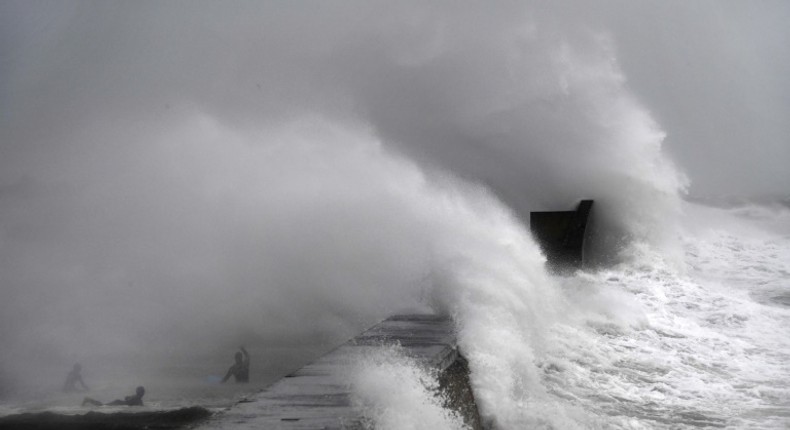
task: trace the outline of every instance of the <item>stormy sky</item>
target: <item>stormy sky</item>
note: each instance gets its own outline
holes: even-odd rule
[[[438,241],[443,247],[490,219],[490,206],[517,218],[534,209],[565,208],[584,196],[598,199],[608,223],[632,236],[664,236],[657,225],[676,213],[678,196],[781,194],[790,189],[788,114],[790,110],[790,5],[783,1],[527,2],[387,2],[3,1],[0,5],[0,328],[4,373],[12,373],[22,356],[57,362],[73,360],[91,351],[126,353],[142,344],[163,345],[204,337],[207,344],[224,339],[234,346],[246,336],[284,343],[289,335],[319,332],[349,333],[399,307],[418,306]]]
[[[188,109],[197,109],[236,125],[279,121],[301,110],[339,116],[380,115],[399,115],[398,122],[408,122],[445,103],[460,103],[466,100],[411,100],[427,87],[437,84],[449,92],[463,85],[463,97],[477,97],[483,110],[493,88],[507,92],[508,83],[485,81],[505,79],[496,52],[483,52],[499,38],[504,50],[506,31],[538,24],[542,37],[570,40],[598,35],[609,37],[627,86],[666,132],[665,148],[691,180],[691,191],[696,194],[742,193],[783,193],[788,185],[787,113],[790,96],[786,77],[790,65],[789,7],[782,1],[742,2],[565,2],[553,6],[505,2],[494,5],[467,3],[459,7],[446,3],[385,5],[366,2],[339,2],[319,5],[241,2],[229,5],[205,3],[10,2],[2,5],[2,117],[4,178],[15,158],[25,158],[50,133],[78,130],[88,122],[146,116],[163,123],[148,128],[164,128]],[[448,64],[431,64],[432,70],[417,79],[416,65],[443,54]],[[411,112],[394,114],[387,109],[408,110],[400,104],[408,104]],[[465,69],[454,77],[442,68]],[[403,93],[399,88],[412,85],[419,88]],[[395,128],[382,118],[380,128]],[[389,100],[370,101],[386,95]],[[477,79],[480,89],[470,88]]]

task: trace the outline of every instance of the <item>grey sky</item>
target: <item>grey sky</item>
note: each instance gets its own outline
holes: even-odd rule
[[[573,37],[580,27],[610,34],[629,87],[667,132],[666,147],[691,180],[693,193],[782,193],[790,181],[784,162],[790,159],[786,118],[790,97],[786,78],[790,62],[789,5],[779,2],[606,2],[520,8],[518,3],[465,7],[446,15],[447,4],[389,6],[384,14],[371,2],[317,5],[243,2],[232,5],[182,3],[4,2],[2,78],[4,146],[18,148],[31,137],[68,121],[70,129],[114,110],[126,115],[152,114],[169,106],[197,105],[229,121],[272,121],[293,109],[306,108],[338,112],[377,92],[392,97],[387,87],[398,87],[406,77],[396,69],[390,80],[381,77],[392,64],[382,63],[381,52],[406,57],[431,54],[445,33],[457,38],[448,43],[462,44],[475,61],[486,61],[485,53],[476,50],[475,43],[485,46],[500,28],[510,28],[532,18],[561,37]],[[481,78],[467,61],[467,78]],[[463,32],[444,32],[451,25],[467,26]],[[492,75],[485,67],[478,73]]]
[[[790,106],[790,32],[790,4],[782,1],[739,2],[735,1],[667,2],[637,3],[623,2],[622,9],[614,13],[613,28],[621,54],[619,58],[632,87],[667,132],[666,146],[692,180],[691,192],[701,195],[715,195],[761,193],[787,195],[790,188],[790,175],[786,167],[790,157],[790,123],[787,119]]]

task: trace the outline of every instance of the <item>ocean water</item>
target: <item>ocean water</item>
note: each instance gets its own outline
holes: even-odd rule
[[[631,259],[612,267],[542,280],[557,289],[558,295],[542,290],[538,303],[528,302],[535,298],[531,283],[506,290],[508,282],[519,277],[499,271],[500,278],[489,279],[489,286],[497,290],[486,290],[486,281],[476,278],[455,305],[462,349],[470,362],[472,383],[484,421],[495,428],[581,429],[786,428],[790,423],[790,305],[790,212],[786,206],[747,206],[725,209],[689,203],[683,204],[681,258],[668,259],[646,245],[630,245]],[[368,379],[359,394],[374,401],[378,428],[420,428],[421,418],[393,420],[387,416],[405,416],[419,410],[427,420],[445,416],[445,428],[464,428],[461,422],[435,408],[417,408],[400,398],[394,382],[372,394]],[[389,363],[388,381],[403,373],[402,366]],[[385,393],[391,393],[389,410]]]
[[[686,211],[689,218],[683,241],[684,262],[680,268],[668,267],[658,255],[642,250],[633,262],[593,274],[585,274],[569,282],[574,295],[586,289],[600,295],[605,317],[590,319],[584,328],[562,327],[563,348],[555,348],[550,355],[545,381],[552,393],[574,399],[608,426],[627,428],[679,428],[701,426],[737,428],[783,428],[789,424],[790,369],[787,359],[790,352],[790,339],[784,329],[790,321],[790,311],[784,298],[789,290],[788,266],[790,247],[786,209],[763,210],[758,219],[748,217],[749,210],[721,210],[688,206]],[[633,315],[618,315],[617,297]]]

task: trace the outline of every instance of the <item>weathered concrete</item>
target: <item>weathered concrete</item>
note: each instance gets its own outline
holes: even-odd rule
[[[574,269],[581,267],[584,263],[584,253],[587,222],[593,204],[593,200],[582,200],[575,211],[530,212],[530,226],[531,230],[547,257],[550,266],[555,270]]]
[[[471,430],[483,430],[483,425],[479,413],[470,382],[470,371],[467,360],[463,356],[459,354],[455,362],[441,373],[439,377],[440,389],[445,399],[445,408],[455,411],[462,417]]]
[[[468,370],[456,347],[456,338],[453,325],[449,318],[433,315],[398,315],[390,318],[378,324],[301,369],[287,376],[246,402],[238,404],[208,421],[202,428],[241,429],[265,428],[270,429],[356,429],[364,427],[361,412],[352,405],[350,376],[352,361],[365,348],[375,348],[385,345],[399,343],[408,355],[422,364],[441,372],[440,383],[448,400],[446,406],[456,409],[473,428],[479,428],[479,419],[468,379]]]

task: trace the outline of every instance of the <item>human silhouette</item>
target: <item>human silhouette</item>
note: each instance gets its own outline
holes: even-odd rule
[[[84,398],[82,405],[107,406],[143,406],[142,398],[145,393],[144,387],[138,386],[135,394],[130,396],[126,396],[123,400],[118,399],[108,403],[104,404],[94,399],[87,397]]]
[[[224,383],[233,375],[237,383],[242,382],[244,383],[249,382],[249,372],[250,358],[248,353],[242,345],[240,351],[235,353],[235,362],[228,370],[221,382]]]
[[[81,375],[81,365],[77,362],[73,367],[73,368],[68,374],[62,390],[65,392],[84,391],[88,391],[88,387],[84,382]],[[77,387],[78,382],[81,386],[81,389]]]

